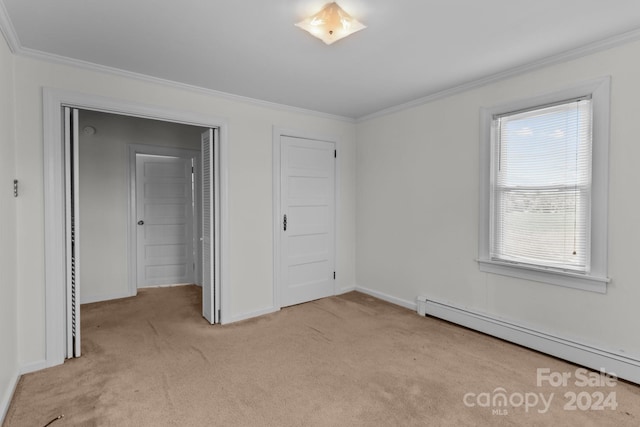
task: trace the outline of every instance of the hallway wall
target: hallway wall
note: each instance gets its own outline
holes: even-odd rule
[[[128,241],[127,226],[129,210],[128,177],[130,144],[138,144],[190,149],[200,151],[200,140],[202,128],[167,122],[82,110],[79,114],[80,122],[79,154],[80,158],[80,249],[81,268],[80,285],[81,303],[131,296],[129,290]],[[94,135],[83,133],[84,126],[91,126],[97,130]]]

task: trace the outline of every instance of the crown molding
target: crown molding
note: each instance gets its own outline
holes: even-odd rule
[[[96,72],[108,74],[172,88],[193,92],[198,94],[220,98],[228,100],[286,112],[309,115],[321,118],[346,122],[355,123],[356,119],[349,117],[331,114],[303,108],[286,105],[229,93],[152,76],[144,74],[107,66],[32,49],[21,47],[15,54],[25,57],[44,61],[83,69]]]
[[[532,62],[500,72],[478,79],[445,89],[411,101],[394,106],[357,118],[356,123],[362,122],[396,113],[419,106],[444,98],[516,76],[552,65],[570,61],[591,54],[635,41],[640,40],[640,29],[636,29],[621,34],[598,41]]]
[[[0,0],[0,32],[4,37],[6,41],[11,52],[15,54],[21,49],[21,46],[13,25],[9,17],[8,13],[4,4],[3,0]]]
[[[4,36],[12,53],[21,56],[44,61],[122,77],[187,91],[228,100],[286,112],[308,115],[331,120],[355,123],[355,118],[331,114],[308,109],[281,104],[210,89],[144,74],[107,66],[28,48],[22,46],[4,4],[3,0],[0,0],[0,31]]]
[[[127,78],[168,87],[184,90],[200,94],[287,112],[308,115],[326,119],[354,123],[358,123],[393,114],[496,82],[559,63],[565,62],[621,45],[635,41],[640,40],[640,28],[623,33],[573,49],[484,77],[438,91],[414,100],[387,108],[356,118],[338,115],[252,98],[170,80],[71,58],[23,47],[19,40],[4,4],[3,0],[0,0],[0,31],[4,36],[11,51],[17,55],[54,63]]]

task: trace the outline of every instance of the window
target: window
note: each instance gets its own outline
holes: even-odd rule
[[[540,107],[531,110],[495,116],[492,121],[491,214],[490,259],[558,269],[585,272],[589,271],[589,216],[591,189],[591,123],[592,115],[590,98],[569,101],[556,105]]]
[[[482,271],[600,292],[606,292],[606,237],[609,79],[602,79],[554,94],[483,110],[482,115],[481,213],[479,263]]]

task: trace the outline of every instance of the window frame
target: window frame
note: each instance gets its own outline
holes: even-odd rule
[[[601,293],[606,293],[607,285],[610,280],[607,276],[608,238],[608,160],[610,124],[610,92],[611,78],[608,76],[578,84],[562,90],[535,97],[519,100],[492,107],[481,108],[480,117],[481,122],[480,153],[480,198],[478,262],[480,271]],[[504,261],[492,260],[490,254],[491,213],[490,208],[492,150],[491,149],[491,136],[492,122],[495,116],[544,106],[590,95],[592,102],[593,119],[592,124],[592,172],[591,205],[591,245],[590,249],[591,267],[589,272],[585,273],[566,271],[540,266],[517,264]]]

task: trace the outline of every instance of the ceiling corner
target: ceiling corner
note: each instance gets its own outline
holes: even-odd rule
[[[4,4],[3,0],[0,0],[0,33],[2,33],[8,45],[10,50],[15,54],[21,52],[21,45],[14,27]]]

